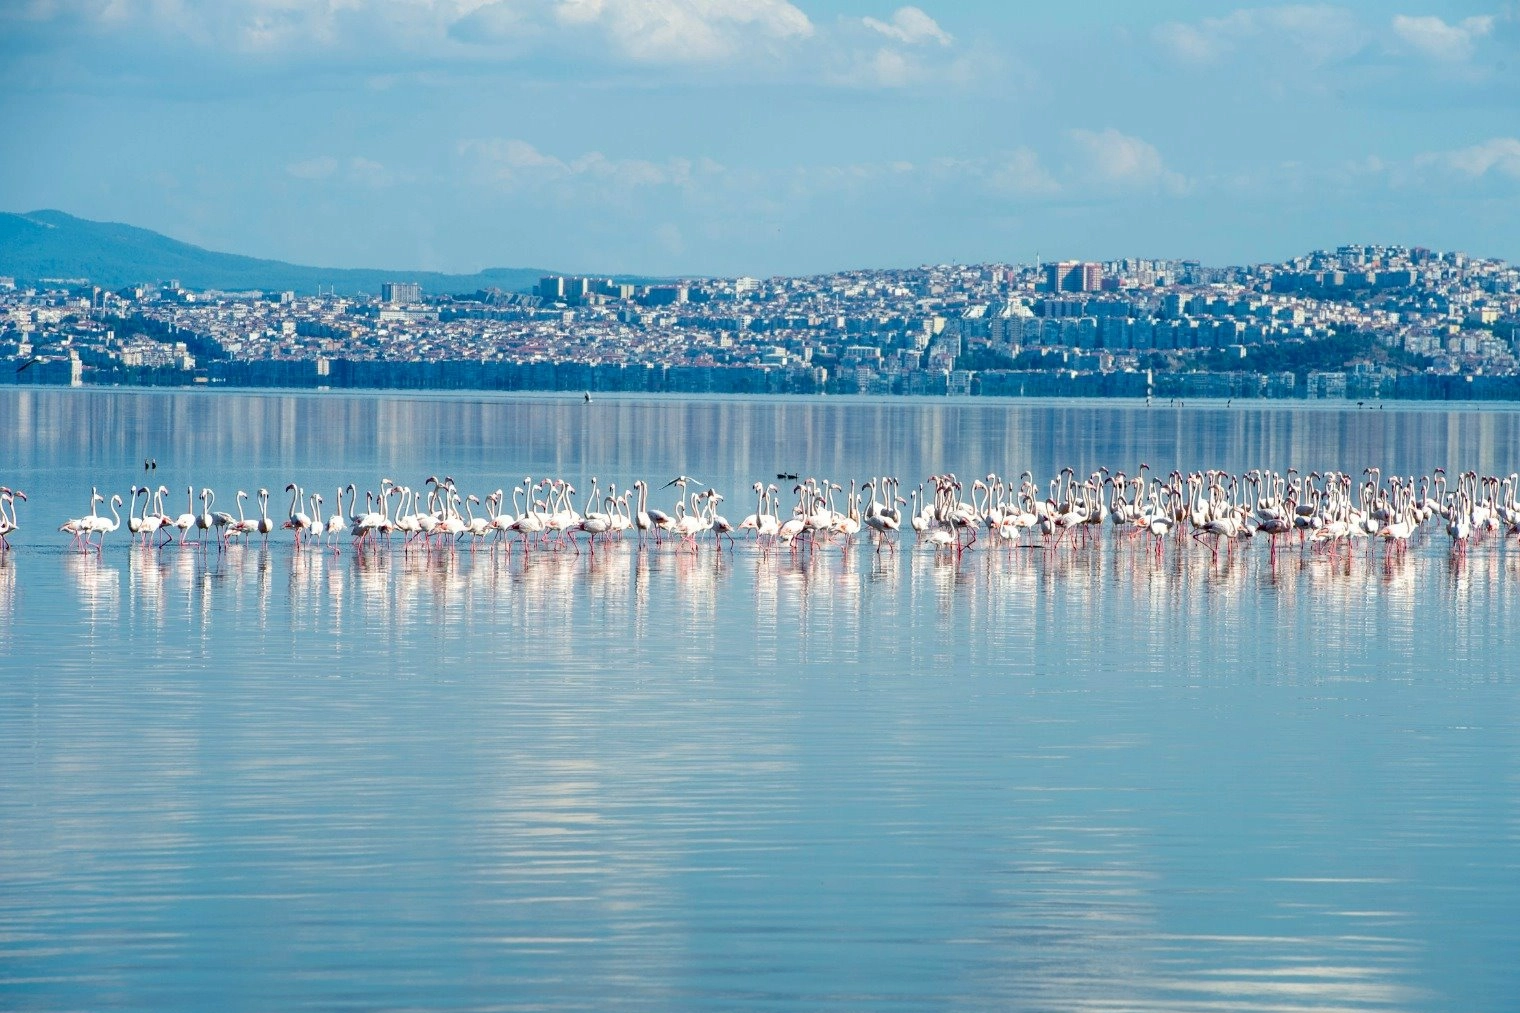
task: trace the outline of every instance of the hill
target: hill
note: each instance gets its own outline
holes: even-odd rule
[[[185,288],[204,289],[316,292],[319,287],[345,293],[378,294],[383,281],[417,281],[428,294],[471,292],[492,287],[508,291],[529,290],[546,271],[530,268],[490,268],[469,276],[407,270],[321,268],[212,251],[140,227],[78,218],[52,209],[22,214],[0,213],[0,275],[11,276],[24,285],[45,278],[86,278],[105,289],[177,279]]]

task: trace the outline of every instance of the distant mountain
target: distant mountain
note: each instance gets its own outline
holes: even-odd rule
[[[509,292],[532,288],[546,271],[529,268],[491,268],[469,276],[404,270],[318,268],[212,251],[134,226],[81,219],[52,209],[20,214],[0,213],[0,276],[11,276],[24,285],[45,278],[86,278],[105,289],[175,280],[189,289],[205,289],[316,292],[319,287],[345,293],[379,294],[382,281],[415,281],[431,294],[465,293],[492,287]]]

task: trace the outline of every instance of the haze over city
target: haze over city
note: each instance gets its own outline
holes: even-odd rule
[[[28,0],[0,6],[0,209],[55,207],[89,218],[130,222],[209,247],[303,263],[466,272],[493,265],[670,275],[764,275],[946,262],[1185,257],[1216,264],[1264,262],[1348,242],[1400,243],[1520,259],[1520,137],[1515,126],[1517,14],[1512,5],[1459,3],[1226,6],[1197,2],[1026,6],[821,0],[501,0],[331,0],[310,4]]]

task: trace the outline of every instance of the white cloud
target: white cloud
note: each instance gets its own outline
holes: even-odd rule
[[[960,47],[954,38],[918,8],[906,7],[898,10],[890,22],[868,18],[843,18],[820,34],[819,43],[810,48],[810,57],[820,59],[825,82],[850,88],[895,89],[925,86],[963,87],[986,80],[1000,70],[1000,62],[987,46]]]
[[[627,73],[629,65],[651,72],[817,82],[853,87],[896,88],[941,82],[960,84],[983,74],[976,53],[965,53],[931,15],[918,6],[900,6],[888,17],[843,17],[818,26],[795,0],[9,0],[0,0],[0,35],[19,18],[47,26],[53,47],[107,44],[116,53],[151,53],[154,60],[238,57],[233,69],[318,63],[325,72],[357,71],[395,76],[422,65],[432,73],[454,61],[475,65],[532,60],[531,67],[559,80],[565,74]]]
[[[286,168],[288,174],[298,179],[315,180],[328,178],[338,171],[339,165],[337,159],[331,156],[319,156],[289,164]]]
[[[1286,48],[1317,64],[1329,62],[1353,55],[1364,47],[1367,36],[1352,13],[1342,8],[1325,5],[1287,5],[1267,8],[1242,8],[1220,17],[1203,19],[1194,23],[1171,22],[1158,26],[1151,36],[1161,48],[1183,62],[1200,65],[1216,63],[1246,47]]]
[[[351,158],[348,167],[348,175],[351,181],[374,188],[384,188],[395,182],[395,175],[383,163],[362,157]]]
[[[1167,167],[1160,153],[1154,146],[1140,138],[1124,134],[1112,127],[1101,131],[1074,129],[1067,132],[1067,136],[1079,153],[1078,171],[1084,173],[1091,182],[1112,187],[1143,189],[1163,189],[1179,193],[1187,188],[1187,180]]]
[[[861,54],[856,60],[854,66],[841,80],[846,83],[871,87],[899,88],[913,83],[919,76],[919,66],[914,59],[899,50],[884,47],[868,54]]]
[[[1020,147],[1005,157],[994,161],[986,173],[987,182],[996,191],[1024,197],[1037,197],[1054,196],[1062,191],[1061,183],[1043,165],[1037,153],[1026,147]]]
[[[523,139],[468,139],[459,145],[459,153],[477,164],[495,185],[509,190],[579,180],[595,181],[599,186],[612,186],[621,189],[661,186],[688,187],[698,178],[720,175],[724,167],[710,159],[671,158],[661,162],[638,159],[613,159],[596,150],[567,159],[546,153]]]
[[[389,186],[397,181],[397,175],[379,161],[357,156],[342,160],[330,155],[320,155],[288,164],[285,172],[293,178],[311,181],[340,180],[346,183],[378,188]]]
[[[555,23],[565,29],[598,29],[618,52],[631,60],[664,63],[709,62],[733,57],[747,44],[784,42],[809,38],[814,34],[814,25],[803,11],[785,0],[558,0],[549,11]]]
[[[19,11],[21,18],[62,26],[72,42],[74,29],[102,34],[122,42],[139,29],[162,39],[186,42],[199,47],[255,55],[282,57],[318,50],[328,51],[344,47],[363,48],[382,41],[392,48],[415,49],[442,37],[448,24],[488,4],[492,0],[34,0],[29,9]],[[16,13],[13,7],[0,1],[0,26]]]
[[[1520,138],[1510,137],[1496,137],[1476,145],[1451,151],[1425,154],[1416,158],[1416,165],[1422,167],[1436,166],[1470,179],[1485,177],[1491,173],[1520,180]]]
[[[896,11],[888,23],[871,17],[862,17],[862,23],[871,30],[904,44],[913,45],[934,42],[944,46],[950,45],[953,40],[931,17],[918,7],[904,6]]]
[[[693,63],[731,58],[750,46],[789,42],[812,37],[815,28],[805,13],[787,0],[45,0],[18,15],[41,21],[71,21],[109,30],[138,25],[203,46],[283,56],[285,50],[359,48],[380,41],[402,50],[434,52],[451,41],[489,43],[519,50],[554,33],[569,42],[592,31],[615,54],[634,61],[657,63]],[[0,24],[6,20],[5,4],[0,0]]]
[[[673,223],[665,222],[654,228],[653,237],[663,251],[671,255],[678,255],[684,253],[686,249],[685,239],[680,228]]]
[[[1464,62],[1472,57],[1478,40],[1492,33],[1495,20],[1492,16],[1479,16],[1469,17],[1455,24],[1448,24],[1438,16],[1410,16],[1399,14],[1392,19],[1392,30],[1398,38],[1421,54],[1432,59],[1449,62]]]

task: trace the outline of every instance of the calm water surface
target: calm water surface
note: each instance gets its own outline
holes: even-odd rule
[[[533,474],[619,482],[693,474],[727,491],[731,518],[750,512],[748,482],[784,471],[851,477],[1117,468],[1468,468],[1507,474],[1520,465],[1520,413],[1510,410],[1359,410],[847,401],[563,400],[11,391],[0,392],[0,482],[27,490],[14,550],[0,557],[0,1007],[22,1010],[1510,1010],[1520,994],[1520,631],[1520,544],[1489,542],[1456,561],[1437,530],[1398,560],[1285,552],[1274,568],[1259,543],[1229,557],[1172,547],[1161,563],[1128,544],[1020,554],[772,555],[613,548],[596,556],[294,552],[285,539],[209,553],[131,550],[119,536],[98,559],[68,553],[55,525],[85,510],[90,485],[124,493],[156,456],[155,484],[212,486],[225,506],[238,488],[328,487],[447,473],[480,494]]]

